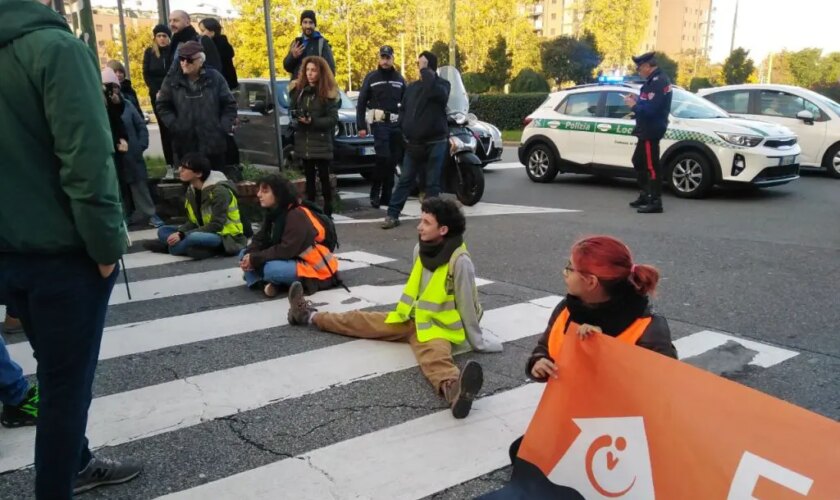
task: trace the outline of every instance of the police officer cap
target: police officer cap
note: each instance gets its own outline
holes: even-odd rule
[[[393,57],[394,53],[394,51],[392,47],[388,45],[385,45],[380,48],[379,52],[380,56],[384,56]]]
[[[647,63],[651,63],[656,64],[655,57],[655,52],[648,52],[637,56],[632,57],[633,62],[638,66]]]

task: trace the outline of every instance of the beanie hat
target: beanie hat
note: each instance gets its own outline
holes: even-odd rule
[[[102,83],[105,84],[114,84],[118,86],[120,85],[118,78],[116,74],[112,68],[106,67],[101,71]]]
[[[433,71],[437,71],[438,65],[438,60],[437,56],[433,53],[429,51],[424,51],[419,55],[426,58],[428,62],[428,68]]]
[[[300,22],[302,23],[304,19],[310,19],[317,27],[317,21],[315,12],[312,10],[305,10],[301,13]]]
[[[158,35],[156,34],[164,33],[171,38],[172,34],[170,28],[164,24],[157,24],[153,29],[153,35]]]

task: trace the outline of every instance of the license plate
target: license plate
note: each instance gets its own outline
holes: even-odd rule
[[[781,158],[781,165],[783,166],[787,165],[791,165],[795,163],[796,158],[795,154],[791,156],[786,156]]]
[[[363,148],[362,149],[362,155],[366,156],[375,155],[375,148],[373,147],[365,147]]]

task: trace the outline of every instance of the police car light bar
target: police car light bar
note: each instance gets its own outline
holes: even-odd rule
[[[598,76],[598,83],[624,83],[625,80],[623,76],[606,75]]]

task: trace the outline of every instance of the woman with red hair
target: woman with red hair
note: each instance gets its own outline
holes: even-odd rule
[[[549,377],[558,378],[555,361],[558,357],[565,334],[575,331],[583,337],[597,333],[611,336],[621,341],[640,346],[673,358],[677,357],[666,318],[652,313],[649,296],[655,291],[659,278],[659,272],[652,266],[634,263],[629,248],[618,239],[608,236],[594,236],[579,240],[572,247],[569,261],[563,270],[567,291],[565,299],[554,309],[548,325],[527,363],[528,376],[537,381],[546,381]]]

